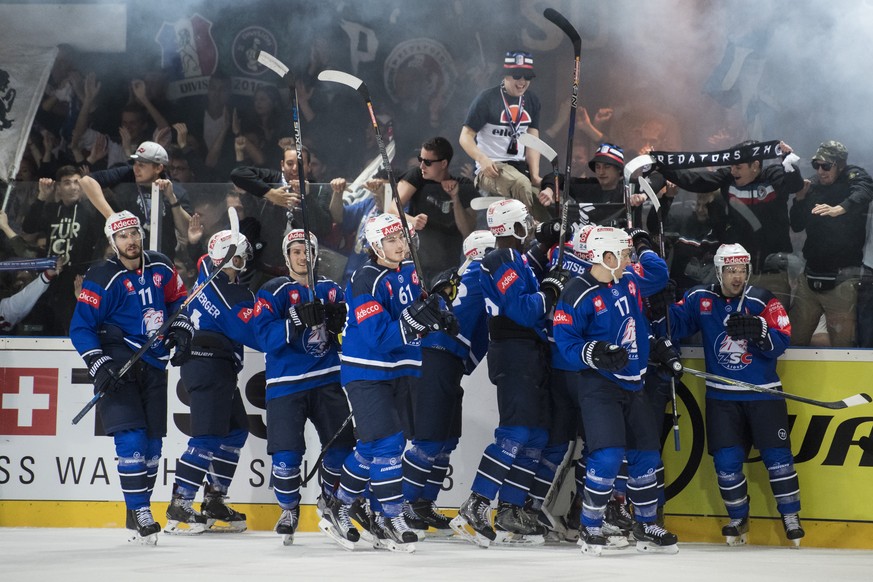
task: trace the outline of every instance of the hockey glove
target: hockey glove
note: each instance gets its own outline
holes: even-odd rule
[[[179,315],[170,325],[165,344],[168,349],[176,348],[170,362],[174,366],[180,366],[190,359],[191,341],[193,335],[194,329],[187,317]]]
[[[540,223],[536,226],[535,235],[535,239],[541,244],[548,248],[552,247],[558,243],[560,238],[560,220],[555,219]]]
[[[585,344],[580,354],[583,363],[593,369],[598,369],[611,372],[617,371],[625,367],[629,360],[628,353],[626,349],[617,345],[603,341],[590,341]]]
[[[441,318],[440,329],[450,336],[457,336],[460,330],[460,325],[456,316],[451,311],[441,311]]]
[[[326,326],[328,331],[338,336],[342,333],[345,325],[347,313],[347,304],[344,302],[338,302],[336,303],[326,303],[324,306]]]
[[[447,270],[437,276],[435,281],[430,291],[430,295],[442,295],[446,302],[451,303],[457,297],[458,289],[460,282],[460,276],[456,270]]]
[[[654,362],[662,366],[677,380],[681,378],[684,370],[678,351],[669,339],[665,337],[658,338],[650,337],[650,359]]]
[[[571,271],[554,267],[549,271],[547,275],[540,284],[540,289],[543,293],[546,299],[546,311],[550,311],[557,301],[558,298],[563,291],[566,284],[572,277]]]
[[[403,341],[407,344],[426,335],[431,331],[440,330],[443,322],[442,314],[439,308],[439,300],[437,295],[430,295],[426,300],[418,300],[401,312],[399,322]]]
[[[736,340],[750,340],[758,343],[762,343],[766,341],[768,332],[768,326],[763,317],[735,313],[730,315],[726,323],[726,331],[727,335]]]
[[[649,307],[649,315],[650,321],[656,321],[665,317],[668,309],[676,300],[676,290],[677,286],[675,281],[670,279],[663,290],[648,297],[647,300]]]
[[[124,365],[101,353],[90,357],[86,361],[89,374],[93,381],[95,394],[100,393],[110,394],[116,391],[122,386],[130,381],[128,376],[123,377],[119,377],[118,373]]]
[[[631,228],[625,230],[631,238],[635,250],[638,255],[642,253],[645,250],[650,250],[654,247],[650,236],[648,232],[639,228]]]
[[[317,299],[311,302],[289,306],[289,317],[299,335],[305,328],[313,328],[325,323],[325,308],[321,301]]]

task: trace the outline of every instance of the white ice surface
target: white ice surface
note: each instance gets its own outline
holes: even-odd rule
[[[354,552],[344,551],[320,533],[299,533],[293,546],[282,546],[279,536],[271,532],[248,532],[241,534],[206,534],[189,538],[160,534],[157,547],[128,544],[126,529],[100,529],[0,528],[0,581],[9,582],[22,580],[68,582],[172,581],[269,580],[301,581],[316,580],[380,580],[501,582],[571,580],[623,582],[716,582],[721,580],[743,582],[787,580],[840,582],[873,580],[873,551],[750,546],[733,548],[709,544],[681,544],[677,555],[648,555],[637,552],[633,547],[596,558],[586,557],[573,545],[479,549],[464,542],[428,540],[418,543],[415,555],[375,551],[361,543]]]

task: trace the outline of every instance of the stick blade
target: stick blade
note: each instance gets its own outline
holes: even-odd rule
[[[867,404],[873,402],[873,398],[869,395],[865,393],[860,393],[853,396],[846,398],[841,401],[844,405],[843,407],[849,407]]]
[[[284,77],[288,74],[289,68],[285,65],[274,56],[262,50],[258,52],[257,61],[262,65],[270,69],[281,77]]]
[[[647,166],[651,166],[655,164],[655,159],[650,155],[642,155],[634,158],[625,164],[624,171],[624,176],[625,182],[630,182],[631,179],[634,173],[641,169],[646,170]]]
[[[575,28],[563,15],[553,8],[546,8],[543,13],[543,16],[561,29],[570,39],[574,46],[581,46],[581,38],[578,32]]]
[[[546,158],[550,163],[554,165],[558,156],[557,152],[542,140],[539,138],[529,133],[526,132],[519,135],[518,138],[519,143],[536,151]]]
[[[346,85],[358,91],[363,85],[363,81],[360,79],[352,75],[341,71],[328,69],[319,73],[317,78],[321,81],[327,81],[339,83]]]
[[[661,204],[648,179],[641,176],[638,181],[643,191],[645,192],[656,213],[660,210]]]
[[[485,196],[481,197],[473,198],[470,203],[470,207],[474,210],[486,210],[492,204],[500,201],[505,199],[500,196]]]

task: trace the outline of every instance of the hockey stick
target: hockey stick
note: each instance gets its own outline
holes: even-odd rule
[[[189,304],[208,286],[221,270],[220,266],[228,264],[235,255],[239,238],[239,221],[235,208],[229,207],[228,212],[232,234],[234,242],[229,246],[226,254],[219,264],[215,265],[214,271],[200,284],[195,286],[175,312],[165,320],[161,327],[133,354],[117,373],[117,378],[123,377],[143,356],[158,340],[163,340],[164,336],[171,325],[186,309]],[[73,419],[71,424],[76,425],[97,403],[105,394],[105,390],[96,393]]]
[[[648,197],[656,213],[659,229],[659,249],[661,257],[665,262],[667,259],[665,245],[664,227],[662,209],[661,204],[651,185],[646,177],[640,176],[638,180],[641,187]],[[671,390],[672,416],[674,443],[674,448],[677,452],[681,450],[680,441],[678,407],[676,389],[676,379],[672,374],[670,378]],[[669,306],[665,313],[665,323],[668,338],[671,338],[671,327]]]
[[[566,236],[568,209],[568,196],[566,201],[565,196],[561,194],[560,176],[558,174],[558,156],[557,152],[540,139],[529,133],[522,133],[518,139],[519,143],[536,151],[550,162],[552,166],[553,172],[556,176],[555,189],[556,200],[560,205],[560,223],[557,264],[558,268],[562,268],[563,262],[564,245]],[[564,185],[564,192],[569,191],[566,181]]]
[[[491,204],[507,199],[501,196],[482,196],[471,199],[470,207],[474,210],[486,210]]]
[[[558,254],[558,268],[562,268],[563,262],[564,244],[566,235],[568,207],[567,203],[571,173],[573,143],[574,139],[579,87],[581,52],[581,38],[577,30],[562,14],[551,8],[547,8],[543,13],[544,17],[561,29],[570,40],[574,51],[574,63],[573,68],[568,133],[566,155],[566,162],[563,185],[564,195],[557,200],[561,205],[561,215]],[[556,197],[557,194],[559,178],[556,171]],[[554,167],[557,162],[555,155]]]
[[[315,301],[315,275],[314,271],[315,261],[306,214],[306,185],[304,171],[301,128],[297,95],[295,81],[287,66],[272,55],[264,51],[258,51],[257,61],[284,79],[290,91],[292,112],[292,122],[297,160],[297,173],[301,199],[300,203],[305,241],[305,258],[307,269],[307,279],[310,303]]]
[[[405,212],[400,200],[396,178],[395,178],[379,126],[367,85],[360,79],[350,74],[336,70],[324,70],[318,74],[318,80],[340,83],[350,87],[358,92],[364,100],[368,109],[375,133],[377,143],[389,180],[394,200],[412,260],[415,273],[420,283],[423,297],[427,296],[423,276],[424,272],[421,268],[417,250],[413,244],[407,221]]]
[[[838,401],[821,401],[785,392],[778,390],[740,381],[717,375],[685,367],[684,371],[703,379],[719,382],[762,393],[782,397],[788,400],[792,400],[812,405],[830,409],[842,409],[855,406],[867,404],[873,402],[873,398],[869,395],[865,393],[859,393],[848,397]]]
[[[568,450],[557,469],[554,478],[550,487],[544,498],[541,509],[542,513],[550,523],[553,529],[563,534],[566,530],[565,523],[558,517],[553,514],[552,509],[556,504],[558,496],[569,473],[574,468],[576,453],[581,449],[581,438],[577,438],[570,442]]]
[[[636,157],[627,163],[624,168],[624,181],[625,201],[627,228],[633,228],[631,198],[634,193],[634,185],[632,179],[633,175],[638,169],[643,169],[647,166],[654,165],[655,161],[653,157],[649,155],[642,155]],[[658,197],[654,196],[655,200]]]
[[[305,487],[317,473],[320,465],[329,448],[345,429],[354,416],[350,413],[337,431],[322,448],[319,455],[316,460],[312,469],[302,482],[301,487]]]

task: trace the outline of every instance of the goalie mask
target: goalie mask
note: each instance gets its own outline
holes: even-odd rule
[[[740,244],[723,244],[717,250],[713,260],[716,271],[717,278],[720,284],[724,286],[723,277],[723,268],[735,265],[745,268],[746,272],[746,277],[745,281],[747,282],[752,273],[751,268],[751,257],[749,252]]]
[[[574,254],[580,258],[592,264],[600,264],[609,271],[614,282],[618,282],[624,271],[621,265],[623,253],[632,249],[632,243],[631,238],[623,229],[593,225],[589,225],[578,230],[574,237],[573,246]],[[615,268],[609,266],[604,262],[607,253],[614,255],[616,262]]]
[[[487,224],[491,233],[496,237],[505,237],[512,236],[523,242],[527,239],[533,231],[534,223],[526,207],[521,201],[513,199],[505,199],[494,203],[489,206],[486,214]],[[519,228],[523,231],[523,236],[518,234]]]
[[[496,238],[489,230],[478,230],[471,233],[463,242],[463,252],[465,257],[469,259],[480,259],[484,257],[486,253],[496,247]]]
[[[286,264],[289,270],[299,275],[305,274],[306,271],[300,273],[293,268],[289,253],[292,244],[298,243],[305,244],[305,231],[302,229],[292,229],[283,237],[282,249]],[[311,231],[309,236],[313,269],[318,257],[318,243],[317,238]]]
[[[144,233],[139,218],[129,211],[123,211],[112,214],[108,217],[104,226],[104,233],[117,256],[120,255],[115,240],[115,234],[128,229],[133,228],[138,230],[142,240],[144,240]]]
[[[234,242],[233,232],[230,230],[223,230],[216,233],[209,239],[207,253],[215,266],[220,268],[225,267],[230,267],[237,271],[245,270],[246,262],[252,259],[252,248],[246,237],[240,233],[238,234],[237,247],[233,256],[242,258],[241,265],[237,266],[232,260],[228,265],[221,265],[224,259],[230,246]]]

